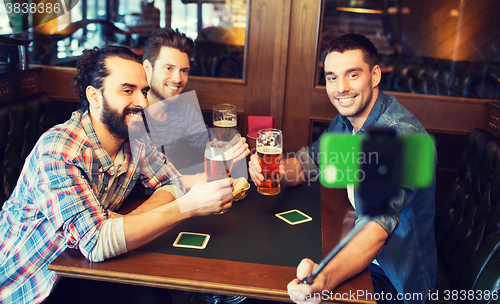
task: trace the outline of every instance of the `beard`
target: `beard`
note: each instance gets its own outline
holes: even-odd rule
[[[113,136],[119,139],[125,140],[129,139],[129,135],[128,126],[126,122],[126,118],[128,114],[133,113],[138,113],[142,111],[142,108],[138,107],[127,107],[120,113],[116,110],[111,107],[108,102],[103,93],[101,93],[103,98],[102,122]]]
[[[336,109],[340,114],[348,118],[352,117],[356,117],[362,114],[366,111],[369,106],[371,111],[372,100],[374,95],[374,90],[372,89],[363,95],[360,91],[353,90],[347,93],[336,94],[328,95],[331,103]],[[349,108],[342,107],[340,104],[336,105],[338,98],[346,97],[352,95],[353,93],[356,94],[356,98],[363,98],[358,103]],[[367,85],[371,86],[372,82],[370,81]]]
[[[163,100],[169,98],[165,96],[164,96],[156,89],[155,85],[152,84],[150,87],[149,93],[150,93],[155,96],[158,100]]]
[[[153,77],[151,80],[149,94],[150,94],[160,101],[167,100],[171,101],[170,98],[177,96],[182,93],[183,89],[178,92],[179,93],[174,93],[170,92],[166,89],[164,88],[168,85],[163,81],[161,81],[157,76],[156,78],[154,73],[153,72]],[[175,94],[173,95],[170,94]]]
[[[343,116],[350,117],[356,117],[364,113],[369,106],[370,106],[373,96],[373,92],[371,92],[365,99],[360,102],[359,107],[353,112],[349,113],[348,114]]]

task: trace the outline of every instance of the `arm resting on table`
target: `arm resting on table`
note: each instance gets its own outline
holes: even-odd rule
[[[124,226],[124,218],[127,217],[114,212],[108,211],[109,218],[103,222],[97,241],[89,256],[89,260],[93,262],[100,262],[104,260],[127,252],[127,245]],[[161,206],[169,203],[175,200],[176,196],[174,196],[176,192],[175,186],[165,186],[155,191],[155,193],[159,191],[162,193],[156,196],[152,199],[147,200],[127,215],[128,216],[138,215]]]
[[[198,181],[191,190],[187,194],[175,199],[174,195],[169,191],[161,190],[161,188],[154,192],[148,200],[135,210],[127,215],[121,216],[116,213],[109,212],[110,218],[119,217],[123,217],[123,228],[126,245],[126,251],[130,251],[139,247],[153,240],[184,220],[196,216],[202,216],[218,212],[231,206],[232,198],[232,191],[231,189],[232,179],[225,179],[209,183]],[[109,237],[109,234],[104,233],[102,237],[107,237],[104,241],[110,243],[105,246],[114,246],[120,243]]]
[[[207,183],[199,180],[188,193],[174,200],[172,193],[165,191],[155,191],[146,203],[149,206],[159,206],[141,213],[124,215],[123,220],[126,243],[128,251],[135,249],[153,240],[163,234],[182,221],[188,218],[207,215],[221,211],[231,206],[233,196],[231,188],[232,183],[232,179],[225,179]]]
[[[148,208],[143,208],[143,212],[133,212],[123,217],[124,232],[128,251],[135,249],[153,240],[173,227],[182,221],[192,216],[191,212],[181,213],[178,202],[170,192],[166,191],[157,191],[144,203]],[[158,206],[154,208],[149,208],[152,206]]]

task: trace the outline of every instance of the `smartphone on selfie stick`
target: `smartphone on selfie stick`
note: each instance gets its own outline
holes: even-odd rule
[[[434,140],[429,134],[412,134],[398,135],[394,129],[373,127],[367,130],[367,134],[358,135],[331,133],[323,134],[320,139],[320,183],[324,186],[330,188],[346,188],[348,184],[353,184],[364,203],[358,206],[360,216],[359,221],[351,231],[335,246],[310,275],[300,282],[306,284],[312,284],[315,278],[336,255],[373,217],[387,213],[390,200],[397,195],[399,187],[414,188],[425,188],[433,181],[435,156]]]

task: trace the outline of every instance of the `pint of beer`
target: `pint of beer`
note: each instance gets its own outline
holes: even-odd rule
[[[236,132],[237,123],[236,106],[229,104],[222,104],[214,106],[213,111],[213,123],[215,132],[218,140],[225,141],[230,141],[234,136]]]
[[[232,166],[233,160],[233,146],[229,143],[215,139],[206,143],[206,147],[204,155],[204,162],[207,182],[210,182],[231,177],[230,174]],[[216,214],[223,214],[225,211]]]
[[[280,130],[276,129],[263,129],[258,131],[256,143],[257,147],[257,153],[264,178],[261,184],[257,189],[258,192],[264,195],[275,195],[280,193],[280,182],[279,165],[281,161],[282,153],[282,134]]]
[[[207,143],[204,156],[204,160],[205,170],[207,177],[207,182],[210,182],[230,177],[230,173],[233,161],[233,148],[231,144],[227,142],[221,141],[215,139]]]
[[[225,141],[229,141],[235,136],[236,132],[236,126],[237,128],[236,120],[232,121],[222,120],[220,121],[214,121],[213,123],[215,132],[218,140]]]

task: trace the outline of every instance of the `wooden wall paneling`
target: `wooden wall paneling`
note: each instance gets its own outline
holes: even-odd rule
[[[242,80],[236,79],[224,79],[208,77],[190,76],[184,92],[195,90],[201,110],[207,111],[211,111],[216,104],[229,103],[235,105],[238,113],[244,113],[244,104],[245,84]]]
[[[308,143],[309,133],[309,126],[311,98],[311,92],[314,88],[317,50],[320,24],[321,0],[294,0],[292,3],[292,12],[291,16],[288,61],[286,84],[283,126],[284,146],[284,151],[296,151]]]
[[[283,125],[285,95],[286,75],[288,54],[291,8],[291,4],[292,0],[285,0],[279,3],[278,12],[276,23],[276,35],[280,38],[275,40],[274,51],[274,57],[272,79],[271,102],[270,114],[277,119],[277,128],[282,129]]]
[[[79,102],[78,93],[74,93],[73,84],[73,80],[76,74],[76,68],[64,67],[41,66],[41,71],[39,75],[38,80],[39,91],[43,92],[47,92],[52,100],[63,101],[70,101]]]
[[[283,117],[283,108],[285,84],[286,58],[288,47],[288,35],[290,19],[291,0],[250,0],[250,5],[247,43],[246,66],[245,114],[243,118],[242,132],[247,132],[247,117],[251,115],[272,116],[277,119],[277,127],[281,129]]]
[[[447,97],[432,95],[414,94],[394,92],[388,92],[396,97],[400,103],[416,116],[425,128],[429,131],[436,131],[448,133],[469,133],[475,128],[481,128],[486,129],[489,115],[489,110],[487,104],[487,100],[481,99],[451,97]]]
[[[329,99],[326,92],[326,87],[322,86],[317,86],[311,93],[311,110],[310,117],[313,119],[328,120],[332,120],[338,113],[338,112]]]

